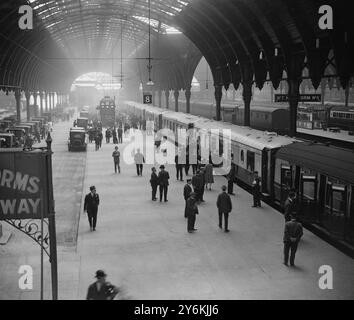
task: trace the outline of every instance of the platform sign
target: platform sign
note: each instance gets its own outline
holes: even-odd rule
[[[144,93],[143,96],[143,103],[146,104],[152,104],[152,94],[150,93]]]
[[[20,151],[0,151],[0,220],[17,219],[41,219],[43,214],[43,218],[48,218],[48,186],[46,153],[41,151],[26,152]]]
[[[302,94],[300,95],[299,96],[299,102],[320,102],[322,101],[322,97],[321,94]],[[277,103],[284,102],[289,102],[289,95],[285,94],[275,94],[275,99],[273,100]]]

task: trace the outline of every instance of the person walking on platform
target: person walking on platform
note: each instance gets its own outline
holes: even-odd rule
[[[211,187],[214,182],[213,171],[213,165],[211,163],[207,163],[205,167],[205,172],[204,176],[205,180],[205,188],[208,189],[208,184],[209,186],[209,190],[211,190]]]
[[[261,181],[257,171],[255,171],[254,174],[254,180],[252,184],[253,202],[253,207],[261,207]]]
[[[114,160],[114,168],[116,174],[117,172],[117,168],[119,173],[121,172],[120,167],[120,153],[118,149],[118,146],[116,146],[114,151],[112,155],[112,156]]]
[[[113,144],[118,144],[117,133],[115,126],[112,131],[113,140]]]
[[[222,228],[222,219],[224,215],[224,220],[225,232],[229,232],[228,226],[228,222],[229,214],[232,210],[232,202],[230,197],[226,192],[226,186],[222,186],[222,193],[219,194],[217,200],[216,204],[218,209],[219,221],[219,228],[223,229]]]
[[[152,189],[152,201],[156,201],[157,200],[156,196],[157,190],[158,184],[159,186],[159,181],[158,177],[156,173],[156,168],[154,167],[150,170],[152,170],[150,182]]]
[[[106,129],[105,135],[106,139],[106,143],[110,143],[111,134],[111,130],[110,129]]]
[[[285,201],[284,208],[284,216],[285,222],[287,222],[291,220],[291,215],[296,209],[296,203],[295,201],[296,197],[296,193],[293,191],[291,191],[288,196],[287,200]]]
[[[167,202],[167,197],[169,182],[170,177],[168,172],[166,171],[165,170],[165,166],[163,165],[160,166],[160,171],[158,177],[159,186],[160,196],[160,202],[162,202],[162,198],[164,197],[164,201]]]
[[[204,187],[204,185],[200,170],[198,170],[196,176],[195,174],[192,178],[192,183],[195,194],[196,192],[196,197],[197,201],[202,201],[202,194]]]
[[[231,195],[235,195],[233,191],[235,175],[236,175],[236,166],[233,162],[234,156],[235,155],[231,154],[231,167],[229,172],[226,177],[228,181],[228,194]]]
[[[185,218],[188,218],[187,211],[187,201],[191,194],[193,190],[192,189],[191,183],[192,181],[191,179],[187,179],[187,183],[184,187],[184,195],[185,205],[185,209],[184,214]]]
[[[102,129],[100,129],[98,133],[99,139],[99,148],[103,147],[102,146],[103,136]]]
[[[95,231],[96,229],[97,215],[99,203],[100,201],[99,196],[96,192],[96,190],[95,186],[91,186],[90,189],[90,193],[89,193],[85,196],[84,207],[84,211],[87,212],[90,228],[91,231]]]
[[[123,135],[123,130],[121,124],[118,129],[118,143],[121,144],[123,143],[123,137],[122,139]]]
[[[195,192],[192,192],[186,203],[187,219],[188,217],[187,224],[187,231],[190,233],[192,233],[197,230],[195,227],[196,215],[199,214],[197,203],[196,194]]]
[[[113,300],[118,293],[121,292],[119,288],[106,281],[107,274],[102,270],[98,270],[97,272],[96,270],[96,275],[97,281],[90,285],[88,289],[86,300]]]
[[[94,139],[95,141],[95,150],[98,151],[100,147],[100,137],[97,133]]]
[[[143,163],[145,163],[145,159],[143,155],[140,151],[140,149],[137,149],[137,153],[135,154],[134,159],[136,165],[137,173],[138,176],[142,176],[143,168]]]
[[[286,222],[284,232],[283,243],[284,241],[284,260],[283,264],[287,266],[288,266],[289,254],[289,250],[290,252],[290,266],[295,266],[294,261],[295,263],[295,257],[298,245],[299,242],[303,234],[303,229],[302,224],[298,222],[296,218],[296,214],[292,213],[290,216],[290,221]]]
[[[182,181],[183,181],[183,164],[180,164],[179,162],[179,158],[181,154],[179,152],[175,157],[176,174],[176,179]]]

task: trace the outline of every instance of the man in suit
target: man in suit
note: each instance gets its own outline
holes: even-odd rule
[[[185,210],[184,214],[185,218],[188,218],[187,211],[187,201],[191,194],[193,190],[192,191],[191,183],[191,179],[187,179],[187,183],[184,187],[184,192],[185,206]]]
[[[285,201],[284,208],[284,216],[285,222],[287,222],[291,220],[291,215],[296,209],[296,203],[295,201],[296,197],[296,193],[292,191],[291,191],[288,196],[287,200]]]
[[[99,202],[99,196],[96,192],[96,190],[95,186],[91,186],[90,189],[90,193],[88,193],[85,197],[84,207],[84,211],[87,212],[91,231],[96,231],[97,214]]]
[[[284,232],[283,243],[284,241],[284,260],[283,264],[287,266],[288,266],[289,254],[289,250],[290,252],[290,265],[294,267],[295,255],[297,250],[298,244],[303,234],[303,229],[302,224],[298,222],[296,218],[296,214],[292,213],[290,216],[291,220],[287,222],[286,221]]]
[[[160,171],[158,176],[160,195],[160,202],[162,202],[162,198],[164,195],[164,201],[167,202],[167,197],[169,182],[170,177],[168,172],[166,171],[165,170],[165,166],[163,165],[160,166]]]
[[[114,160],[114,168],[116,174],[117,172],[117,168],[119,173],[120,173],[120,153],[118,149],[118,146],[116,146],[114,152],[113,151],[112,156]]]
[[[106,281],[107,274],[102,270],[98,270],[97,272],[96,270],[96,275],[97,281],[92,284],[89,286],[87,295],[86,299],[89,300],[113,300],[120,290],[119,288],[113,285]]]
[[[195,229],[196,214],[199,214],[197,203],[196,194],[195,192],[192,192],[189,197],[186,204],[187,214],[188,219],[187,224],[187,231],[190,233],[192,233],[198,229]]]
[[[234,158],[234,156],[235,155],[231,154],[231,167],[229,172],[226,177],[228,181],[228,194],[231,195],[236,195],[233,192],[234,178],[235,180],[236,170],[236,166],[233,162]]]
[[[254,174],[254,180],[252,184],[252,185],[253,191],[252,189],[253,195],[253,207],[261,207],[261,183],[260,178],[257,171],[255,171]]]
[[[175,157],[176,174],[176,179],[182,181],[183,181],[183,169],[184,165],[179,163],[179,157],[181,157],[181,153],[179,152]]]
[[[122,124],[120,124],[120,125],[117,132],[118,132],[118,143],[123,143],[123,138],[122,140],[123,132]]]
[[[156,168],[154,167],[150,170],[152,170],[150,182],[152,189],[152,201],[156,201],[157,200],[156,196],[157,188],[159,183],[158,182],[158,177],[156,173]]]
[[[195,174],[192,178],[192,183],[194,191],[196,194],[196,200],[199,201],[203,201],[202,198],[202,194],[204,190],[204,185],[203,178],[201,174],[200,170],[198,170],[196,176]]]
[[[219,217],[219,228],[223,229],[222,228],[222,218],[224,215],[225,232],[229,232],[228,225],[228,220],[229,214],[232,210],[232,202],[230,197],[226,192],[226,186],[222,186],[222,191],[223,192],[218,195],[216,206],[217,205]]]

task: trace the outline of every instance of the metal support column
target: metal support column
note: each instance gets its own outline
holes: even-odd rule
[[[162,108],[162,91],[160,88],[158,91],[158,107],[161,108]]]
[[[191,92],[191,88],[189,87],[190,88],[186,88],[185,92],[186,102],[186,113],[190,113],[190,106]]]
[[[178,97],[179,99],[179,90],[177,89],[175,90],[174,91],[175,107],[175,111],[178,112],[179,110]]]
[[[248,82],[243,83],[243,93],[242,93],[244,104],[244,126],[250,126],[250,107],[252,96],[252,82],[250,81],[246,81]]]
[[[26,104],[26,116],[28,122],[30,119],[30,99],[31,95],[29,91],[27,91],[25,92]]]
[[[41,90],[39,94],[40,98],[40,116],[42,116],[44,111],[43,100],[43,93]]]
[[[214,94],[216,102],[216,119],[217,121],[221,121],[221,109],[222,91],[222,86],[220,85],[215,85],[215,90]]]
[[[169,109],[169,98],[170,94],[169,90],[165,90],[165,94],[166,104],[166,108]]]
[[[17,123],[20,123],[21,121],[21,91],[20,89],[16,89],[15,93],[16,105],[16,109]]]
[[[297,128],[297,112],[299,100],[300,88],[300,83],[302,83],[298,80],[288,79],[289,93],[288,91],[289,99],[289,110],[290,116],[289,135],[290,137],[294,137],[296,136]]]

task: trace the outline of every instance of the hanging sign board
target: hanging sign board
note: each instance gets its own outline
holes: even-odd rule
[[[143,93],[143,103],[146,104],[152,104],[152,94],[150,93]]]
[[[19,219],[41,219],[42,213],[44,218],[48,218],[48,201],[47,164],[46,160],[48,156],[45,152],[39,151],[26,152],[22,151],[5,151],[0,151],[0,220]]]
[[[320,102],[322,101],[322,97],[321,94],[302,94],[300,95],[299,96],[299,102]],[[280,102],[289,102],[289,96],[286,94],[275,94],[275,98],[274,101],[279,103]]]

